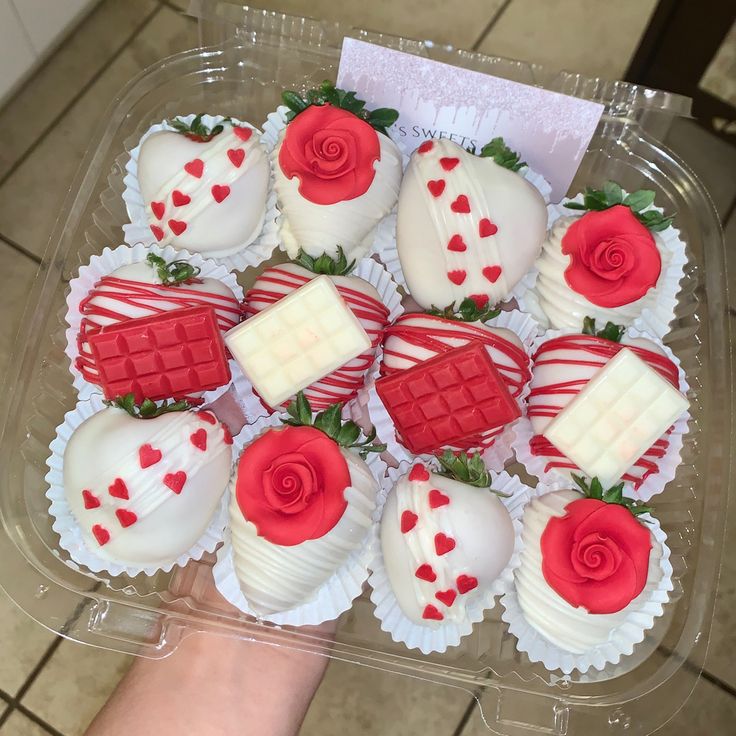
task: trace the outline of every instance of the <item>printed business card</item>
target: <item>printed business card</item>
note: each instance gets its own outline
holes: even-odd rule
[[[531,168],[543,175],[552,186],[552,201],[558,201],[565,195],[598,124],[604,106],[600,104],[432,60],[350,38],[345,38],[337,78],[337,87],[353,90],[372,107],[389,107],[399,110],[400,118],[390,131],[411,151],[429,138],[449,138],[463,147],[479,149],[494,137],[502,136],[508,146],[520,153]]]

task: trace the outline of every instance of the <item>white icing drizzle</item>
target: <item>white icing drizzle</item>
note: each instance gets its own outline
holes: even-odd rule
[[[297,176],[289,179],[284,175],[278,160],[284,132],[272,155],[276,191],[282,213],[281,234],[284,246],[290,258],[296,258],[300,248],[315,258],[325,252],[334,258],[337,253],[337,246],[341,246],[348,260],[364,257],[371,245],[373,231],[382,218],[390,212],[397,201],[402,174],[401,154],[394,142],[384,135],[377,133],[380,145],[380,158],[375,163],[375,176],[368,190],[360,196],[328,205],[316,204],[302,197],[298,190],[300,182]]]
[[[515,573],[516,588],[520,606],[529,624],[556,646],[573,653],[580,654],[608,641],[613,630],[624,624],[632,611],[636,609],[648,598],[652,586],[656,584],[661,576],[660,560],[662,555],[662,548],[652,536],[652,549],[650,554],[647,586],[627,607],[618,612],[610,614],[591,614],[582,607],[576,608],[570,605],[549,586],[542,573],[541,536],[551,518],[563,516],[567,504],[582,497],[576,492],[571,490],[548,493],[534,499],[526,508],[523,519],[523,547],[520,566]]]
[[[283,546],[272,543],[257,534],[255,526],[244,517],[235,497],[235,478],[231,489],[230,522],[234,568],[244,595],[252,609],[261,615],[288,610],[313,600],[319,589],[344,562],[353,551],[361,547],[371,526],[376,503],[377,484],[366,464],[357,456],[345,450],[343,454],[349,467],[351,484],[344,492],[347,508],[337,524],[322,537],[291,546]]]
[[[570,262],[570,256],[562,253],[562,240],[571,224],[580,218],[573,216],[560,218],[553,224],[543,245],[541,253],[535,265],[539,273],[534,289],[540,306],[549,321],[549,326],[556,329],[565,328],[581,329],[585,316],[593,317],[602,325],[609,321],[622,325],[629,326],[642,314],[643,310],[653,308],[658,298],[658,290],[656,286],[639,299],[628,304],[613,308],[606,308],[595,305],[582,295],[572,290],[565,279],[565,272]],[[652,234],[662,260],[661,278],[667,271],[672,255],[656,232]]]

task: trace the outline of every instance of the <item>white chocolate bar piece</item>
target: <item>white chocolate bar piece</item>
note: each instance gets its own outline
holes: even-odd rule
[[[263,311],[225,333],[225,341],[231,353],[264,401],[274,407],[370,348],[371,340],[328,276],[323,275],[315,278]]]
[[[667,430],[689,407],[688,399],[630,350],[624,348],[605,366],[555,418],[543,433],[548,440],[590,477],[598,477],[604,488],[615,484],[626,472]]]

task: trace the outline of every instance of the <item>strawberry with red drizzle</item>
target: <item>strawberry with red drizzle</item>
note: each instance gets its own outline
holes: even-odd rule
[[[404,616],[415,625],[435,628],[446,624],[463,626],[468,621],[469,611],[483,595],[488,599],[492,586],[510,562],[515,544],[514,530],[511,518],[504,505],[490,489],[491,478],[479,456],[446,452],[439,460],[442,471],[435,471],[418,462],[395,485],[389,494],[382,516],[380,533],[383,562],[392,591]]]
[[[152,239],[162,245],[168,245],[216,257],[227,257],[247,248],[257,239],[263,228],[270,177],[268,157],[257,130],[251,126],[225,118],[209,126],[205,124],[203,115],[175,118],[167,123],[170,129],[158,131],[146,136],[140,146],[137,164],[137,178]]]
[[[109,561],[137,569],[168,569],[200,539],[210,524],[229,481],[232,462],[231,435],[210,411],[192,411],[186,402],[164,403],[159,406],[148,400],[136,405],[133,395],[126,395],[94,414],[75,429],[66,446],[63,460],[64,492],[71,511],[81,530],[81,536],[90,553],[104,563]]]
[[[496,303],[509,297],[513,289],[534,263],[544,240],[546,229],[546,206],[540,193],[517,172],[526,164],[498,138],[493,140],[476,155],[446,139],[426,141],[415,151],[403,179],[399,199],[397,230],[397,246],[402,270],[412,297],[425,309],[434,303],[447,304],[471,297]]]

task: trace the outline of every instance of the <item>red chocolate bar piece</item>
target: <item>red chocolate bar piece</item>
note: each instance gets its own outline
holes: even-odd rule
[[[408,369],[380,379],[376,383],[377,392],[393,421],[398,435],[407,449],[416,454],[432,452],[457,443],[507,423],[519,417],[521,412],[483,344],[473,340],[466,345],[438,355]]]
[[[138,403],[147,398],[154,400],[185,397],[224,385],[230,380],[230,370],[215,310],[207,305],[189,308],[177,309],[142,318],[134,319],[104,327],[100,332],[89,336],[89,344],[99,376],[99,382],[107,400],[133,392]]]

